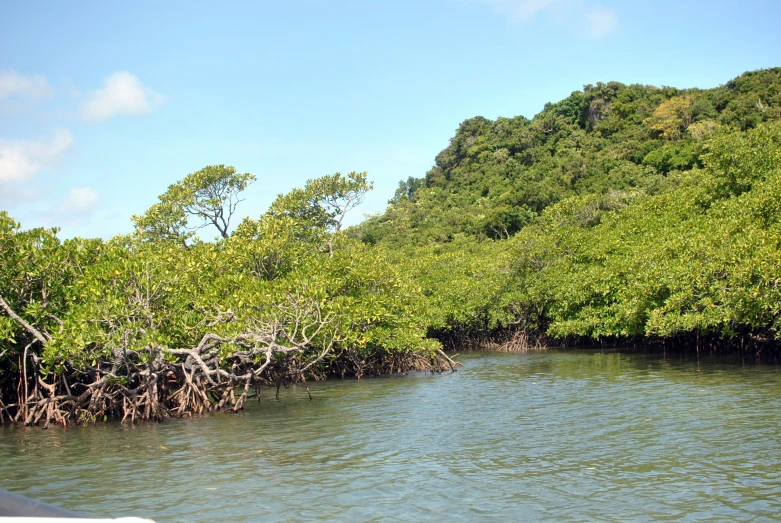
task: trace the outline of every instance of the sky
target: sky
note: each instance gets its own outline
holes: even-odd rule
[[[107,237],[132,231],[131,215],[143,213],[170,184],[208,165],[225,164],[257,176],[238,209],[238,216],[260,216],[277,195],[325,174],[367,171],[376,188],[349,219],[356,224],[364,214],[382,212],[401,179],[424,176],[463,120],[476,116],[533,116],[548,102],[558,101],[587,84],[612,81],[680,87],[714,88],[749,70],[781,66],[781,0],[601,0],[371,0],[203,1],[65,2],[0,0],[0,206],[25,227],[61,227],[60,237]]]

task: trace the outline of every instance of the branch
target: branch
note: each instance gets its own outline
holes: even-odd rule
[[[32,326],[14,312],[0,296],[0,307],[16,322],[23,327],[39,341],[40,343],[45,345],[50,339],[50,337],[46,336]]]
[[[186,349],[165,349],[168,353],[181,356],[181,355],[188,356],[194,360],[199,366],[208,382],[213,386],[217,386],[217,382],[212,379],[212,375],[218,375],[218,381],[221,375],[229,379],[231,378],[231,375],[218,367],[214,369],[210,369],[207,365],[194,350]]]
[[[64,329],[64,325],[63,321],[53,314],[47,313],[46,316],[52,319],[59,324],[59,334],[63,334],[62,333]]]
[[[452,372],[456,372],[457,368],[457,366],[461,365],[460,363],[456,362],[449,357],[448,357],[446,353],[440,349],[437,349],[436,351],[438,355],[439,355],[444,358],[450,367]]]

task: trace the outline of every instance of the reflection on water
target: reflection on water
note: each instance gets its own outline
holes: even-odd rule
[[[277,402],[272,389],[243,413],[135,426],[112,424],[66,430],[12,428],[0,429],[0,487],[90,515],[150,517],[163,521],[453,520],[704,521],[774,521],[781,517],[781,368],[744,366],[713,361],[668,360],[655,356],[592,352],[550,352],[534,354],[475,353],[460,356],[466,367],[455,374],[429,375],[312,384],[313,402],[302,389],[283,390]]]

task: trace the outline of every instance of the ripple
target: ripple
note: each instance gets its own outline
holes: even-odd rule
[[[215,415],[132,427],[110,424],[72,430],[0,428],[0,487],[92,515],[152,517],[158,521],[380,521],[447,520],[494,521],[498,519],[533,521],[775,521],[781,512],[781,426],[776,414],[781,406],[781,373],[776,367],[743,367],[712,361],[666,360],[652,356],[591,352],[553,352],[536,354],[469,354],[459,357],[467,365],[457,373],[310,384],[313,402],[302,388],[284,389],[278,402],[272,389],[240,415]]]

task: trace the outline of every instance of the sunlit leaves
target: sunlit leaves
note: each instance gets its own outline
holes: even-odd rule
[[[151,241],[171,239],[184,244],[192,237],[194,231],[212,224],[218,230],[220,237],[227,238],[230,223],[240,199],[240,193],[256,180],[255,176],[249,173],[238,173],[234,167],[222,165],[211,165],[188,175],[183,179],[169,186],[167,191],[159,197],[159,202],[153,205],[144,215],[131,217],[141,238]]]
[[[643,197],[596,220],[588,218],[595,207],[586,199],[570,199],[546,211],[536,225],[516,237],[520,295],[528,298],[520,306],[544,305],[550,322],[549,333],[558,336],[590,336],[595,338],[621,336],[666,336],[694,332],[729,335],[742,328],[758,329],[777,328],[781,300],[781,229],[779,225],[781,194],[781,162],[779,140],[781,125],[774,123],[746,133],[734,132],[721,134],[708,143],[710,153],[705,159],[705,170],[691,172],[677,189],[652,197]],[[545,289],[545,295],[534,295],[534,289]]]
[[[646,124],[653,130],[659,132],[664,138],[672,140],[679,140],[691,122],[693,117],[692,108],[692,101],[689,97],[681,96],[677,96],[665,101],[656,108],[651,116],[646,120]]]

